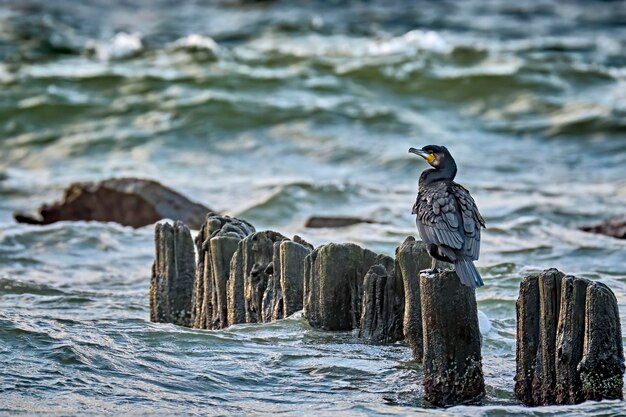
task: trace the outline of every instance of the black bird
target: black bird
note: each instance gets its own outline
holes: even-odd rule
[[[472,262],[478,259],[480,248],[481,228],[485,226],[484,221],[475,203],[468,190],[453,181],[457,172],[457,166],[446,146],[428,145],[420,149],[410,148],[409,152],[421,156],[434,168],[424,170],[420,175],[418,196],[411,212],[417,215],[416,222],[419,234],[433,260],[431,271],[435,271],[436,260],[453,263],[458,276],[464,285],[474,288],[484,285],[480,275]]]

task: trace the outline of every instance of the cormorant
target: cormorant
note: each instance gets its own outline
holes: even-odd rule
[[[435,271],[436,260],[453,263],[458,276],[464,285],[474,288],[484,285],[482,280],[472,261],[479,259],[481,228],[485,226],[484,221],[475,203],[468,190],[453,181],[457,172],[457,166],[446,146],[428,145],[421,149],[412,148],[408,151],[423,158],[434,168],[425,170],[420,174],[418,196],[411,212],[417,215],[416,222],[419,234],[433,260],[431,270]]]

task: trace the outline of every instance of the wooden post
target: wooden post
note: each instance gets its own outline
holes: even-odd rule
[[[238,243],[238,247],[231,260],[230,273],[228,281],[227,298],[229,325],[241,323],[253,323],[270,321],[272,308],[266,308],[264,314],[264,298],[274,270],[274,243],[288,239],[275,231],[261,231],[248,236]]]
[[[515,396],[526,405],[574,404],[589,400],[613,399],[622,398],[624,360],[617,300],[609,288],[601,283],[564,275],[555,269],[549,269],[536,276],[525,277],[522,282],[517,303],[517,366]]]
[[[283,299],[283,316],[287,317],[298,311],[302,310],[303,306],[304,290],[304,258],[313,251],[313,246],[308,243],[298,236],[295,236],[293,241],[284,241],[280,242],[279,260],[280,267],[278,272]]]
[[[554,404],[556,397],[556,371],[555,367],[556,363],[556,332],[559,318],[560,304],[561,280],[564,274],[555,269],[549,269],[539,274],[539,326],[539,360],[540,402],[546,404]]]
[[[239,241],[237,249],[231,260],[230,271],[227,290],[227,298],[228,320],[229,325],[244,323],[246,322],[246,313],[244,295],[244,277],[247,272],[246,260],[251,258],[251,246],[246,239]]]
[[[380,343],[392,343],[403,339],[404,293],[402,278],[396,275],[394,268],[394,260],[389,257],[380,256],[382,262],[372,266],[364,277],[363,288],[362,311],[359,336]]]
[[[538,383],[537,368],[537,359],[539,348],[539,290],[538,275],[524,277],[520,285],[519,296],[516,303],[517,323],[516,365],[515,392],[516,397],[526,405],[535,405],[536,403],[533,393],[533,387]]]
[[[152,269],[150,293],[150,319],[154,322],[174,323],[178,325],[190,327],[192,310],[192,294],[195,272],[195,256],[190,231],[184,223],[177,221],[172,225],[168,223],[158,223],[155,227],[155,241],[156,257]]]
[[[396,249],[395,273],[403,282],[405,304],[404,309],[403,333],[412,351],[414,359],[421,363],[423,352],[422,319],[420,294],[419,271],[429,268],[431,264],[431,259],[426,250],[426,245],[420,241],[416,241],[414,237],[410,236]]]
[[[207,328],[214,329],[224,328],[228,326],[227,309],[227,283],[230,272],[230,264],[232,257],[238,246],[239,239],[229,236],[216,236],[210,240],[210,251],[211,267],[210,267],[212,283],[212,296],[210,297],[212,306],[212,321]]]
[[[277,241],[273,243],[272,262],[267,266],[265,272],[268,277],[267,285],[262,300],[262,314],[263,322],[275,321],[284,318],[284,310],[283,303],[284,299],[280,281],[280,246],[282,241]]]
[[[584,400],[623,399],[624,354],[623,350],[621,330],[617,299],[611,290],[605,285],[599,282],[593,282],[587,288],[586,297],[585,336],[582,360],[579,365]]]
[[[587,288],[591,281],[571,276],[562,277],[560,310],[559,315],[556,342],[556,404],[575,404],[583,401],[582,384],[578,367],[583,355],[583,349],[585,322],[585,309]]]
[[[239,241],[254,232],[254,226],[242,220],[225,216],[209,214],[201,228],[195,242],[198,255],[198,261],[193,296],[193,327],[204,329],[220,329],[228,326],[227,301],[227,283],[230,273],[231,259],[237,247]]]
[[[379,256],[373,252],[350,243],[342,244],[328,243],[317,248],[305,258],[305,289],[304,314],[312,327],[328,330],[350,330],[359,328],[362,309],[363,280],[370,267],[379,262]]]
[[[481,343],[474,289],[463,285],[454,271],[447,270],[436,274],[421,274],[419,278],[424,346],[423,358],[425,399],[436,406],[479,403],[485,391],[481,359]]]

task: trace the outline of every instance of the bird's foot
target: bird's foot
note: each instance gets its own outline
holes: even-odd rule
[[[437,274],[441,271],[440,270],[439,268],[432,268],[428,269],[424,269],[419,271],[420,276],[421,274],[430,275]]]

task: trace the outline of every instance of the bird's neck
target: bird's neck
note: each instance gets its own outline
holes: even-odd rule
[[[419,183],[420,187],[431,184],[438,181],[447,180],[451,181],[455,178],[457,171],[457,167],[455,161],[451,161],[441,168],[434,168],[423,171],[420,177]]]

